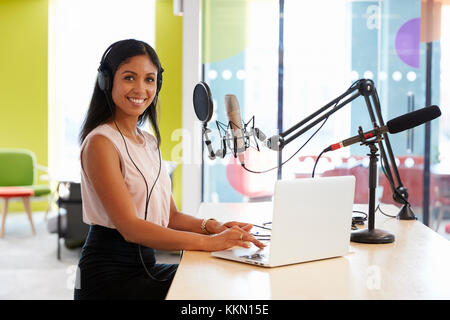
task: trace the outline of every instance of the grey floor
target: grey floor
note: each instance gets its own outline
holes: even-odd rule
[[[44,212],[34,212],[33,217],[37,235],[32,235],[30,224],[25,213],[8,213],[6,220],[4,238],[0,240],[0,300],[69,300],[73,299],[73,291],[76,269],[81,249],[68,249],[63,245],[65,241],[61,240],[61,260],[57,260],[57,236],[48,232]],[[179,257],[176,253],[157,251],[157,263],[179,263]]]

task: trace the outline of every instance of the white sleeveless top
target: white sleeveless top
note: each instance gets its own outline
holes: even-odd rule
[[[81,146],[80,156],[81,166],[81,189],[83,213],[83,221],[88,224],[93,225],[99,225],[110,228],[116,228],[109,217],[100,200],[82,165],[81,155],[87,142],[95,135],[103,135],[111,141],[117,150],[120,160],[122,173],[129,192],[134,201],[137,217],[144,219],[145,213],[146,194],[147,190],[142,176],[133,164],[127,153],[123,139],[119,132],[108,124],[102,124],[97,127],[88,134]],[[129,152],[134,162],[145,177],[148,187],[149,193],[158,174],[159,166],[159,151],[157,145],[157,139],[152,135],[147,132],[138,129],[141,137],[144,142],[139,144],[124,136]],[[161,172],[158,180],[152,192],[148,206],[147,217],[147,221],[166,227],[169,222],[171,194],[171,181],[163,163],[161,163]]]

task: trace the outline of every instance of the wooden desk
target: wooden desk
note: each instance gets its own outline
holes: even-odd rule
[[[396,238],[394,243],[377,245],[355,243],[351,242],[350,253],[342,257],[273,268],[266,268],[215,258],[207,252],[185,251],[166,299],[208,300],[243,299],[255,300],[260,299],[450,299],[450,242],[423,224],[419,221],[399,221],[393,218],[389,218],[377,212],[375,227],[393,232]],[[271,220],[272,206],[270,202],[264,203],[222,203],[218,204],[206,203],[202,204],[198,213],[198,217],[213,217],[222,221],[240,220],[257,224]],[[383,211],[396,216],[398,209],[392,205],[382,205]],[[355,205],[355,209],[364,210],[367,206]]]

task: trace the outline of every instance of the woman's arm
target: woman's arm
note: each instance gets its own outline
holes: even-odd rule
[[[172,196],[171,196],[170,214],[170,218],[168,227],[173,229],[193,232],[205,234],[201,228],[203,220],[181,212],[177,208]],[[216,234],[225,231],[225,230],[234,226],[238,226],[247,232],[251,230],[252,226],[251,224],[233,221],[225,223],[220,222],[215,220],[207,220],[205,227],[209,234]]]
[[[178,250],[182,249],[212,251],[225,249],[236,245],[245,246],[245,241],[258,241],[248,234],[241,236],[245,231],[239,228],[230,229],[214,237],[192,232],[168,228],[140,219],[136,215],[136,207],[125,183],[120,168],[120,161],[117,151],[109,139],[101,135],[97,135],[92,137],[85,147],[81,156],[82,165],[107,213],[117,230],[128,242],[137,243],[160,250]]]
[[[102,135],[97,135],[92,137],[85,147],[81,156],[83,167],[105,209],[117,230],[128,241],[163,250],[170,250],[187,249],[202,250],[205,239],[201,235],[192,233],[185,233],[178,231],[168,229],[147,221],[137,218],[135,211],[136,207],[123,178],[120,168],[120,160],[117,152],[111,141]]]
[[[190,215],[182,213],[178,210],[174,201],[173,197],[171,197],[170,210],[170,216],[169,223],[168,227],[172,229],[192,232],[206,234],[201,230],[201,226],[203,219],[196,218]],[[213,222],[218,223],[215,221],[209,220],[206,225],[206,230],[210,233],[214,233],[212,227]]]

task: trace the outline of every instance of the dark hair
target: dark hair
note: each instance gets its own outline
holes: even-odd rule
[[[122,40],[112,44],[105,52],[99,67],[99,72],[107,73],[110,78],[112,88],[112,81],[116,72],[120,65],[124,63],[134,56],[143,55],[147,55],[158,70],[157,79],[157,86],[155,98],[142,114],[138,118],[137,126],[143,125],[146,119],[150,120],[159,145],[161,141],[160,131],[157,122],[157,110],[156,110],[159,93],[162,83],[162,77],[163,69],[159,59],[155,50],[145,42],[133,39],[126,40]],[[106,122],[114,116],[116,107],[112,99],[111,89],[103,91],[99,86],[97,79],[87,113],[81,128],[79,138],[81,144],[88,134],[97,126]],[[111,103],[113,110],[110,109],[106,94]]]

